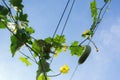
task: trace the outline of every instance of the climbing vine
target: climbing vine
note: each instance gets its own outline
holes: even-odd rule
[[[0,29],[6,29],[11,33],[10,40],[11,41],[10,48],[12,55],[13,58],[15,56],[17,52],[21,53],[23,56],[19,58],[20,60],[28,66],[32,64],[31,63],[30,60],[34,62],[38,67],[37,73],[36,76],[36,80],[50,80],[50,77],[57,76],[62,74],[66,74],[70,70],[68,65],[67,64],[63,65],[60,69],[60,73],[56,75],[50,76],[46,74],[51,71],[50,66],[54,57],[57,57],[62,51],[66,52],[66,50],[70,50],[71,54],[71,56],[75,55],[79,57],[78,64],[83,64],[85,60],[86,60],[90,53],[92,48],[90,47],[89,43],[92,43],[96,49],[97,52],[98,50],[98,49],[94,42],[92,41],[92,37],[93,37],[97,29],[99,24],[102,20],[104,15],[106,12],[111,1],[112,0],[104,0],[104,5],[100,8],[97,7],[97,0],[94,0],[90,3],[91,17],[93,21],[93,22],[90,28],[82,33],[82,35],[81,36],[85,39],[81,42],[75,41],[71,42],[71,45],[67,45],[65,35],[63,35],[63,31],[61,35],[56,34],[55,33],[53,37],[48,37],[44,39],[37,39],[32,36],[35,32],[35,31],[29,24],[28,15],[23,11],[24,5],[22,4],[22,0],[10,0],[8,1],[2,0],[2,5],[0,2]],[[31,56],[28,55],[21,51],[21,49],[23,46],[27,47],[29,51]],[[64,28],[70,15],[70,12],[64,26]],[[84,41],[85,42],[88,41],[88,45],[84,45]],[[64,11],[63,13],[62,17],[64,15]],[[72,4],[71,11],[73,6]],[[75,2],[74,0],[73,4]]]

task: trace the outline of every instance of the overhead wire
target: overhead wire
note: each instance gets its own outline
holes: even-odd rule
[[[76,0],[73,0],[72,4],[70,8],[70,10],[67,16],[66,20],[64,24],[64,26],[62,30],[61,35],[62,36],[66,27],[67,23],[71,13]]]
[[[58,41],[60,41],[63,34],[70,16],[71,13],[76,0],[73,0],[72,4],[69,11],[66,19],[63,28],[62,28],[62,31],[60,35],[60,37]],[[60,23],[58,23],[58,26],[56,28],[55,32],[54,32],[55,34],[53,35],[53,38],[55,35],[58,29]],[[52,57],[50,64],[52,63],[53,60],[53,57],[54,57],[54,53]],[[62,19],[61,18],[59,22],[61,22]],[[68,0],[67,4],[70,0]],[[66,6],[68,6],[68,4]],[[65,7],[66,10],[66,7]],[[62,15],[64,15],[62,14]],[[64,11],[65,11],[65,10]],[[63,16],[62,16],[63,17]]]
[[[64,16],[70,2],[70,0],[68,0],[63,11],[61,16],[59,20],[55,30],[52,36],[52,40],[50,41],[53,41],[53,39],[55,36],[57,32],[61,22]],[[53,55],[51,58],[50,64],[50,66],[53,60],[54,54]]]
[[[66,5],[61,16],[59,21],[53,34],[52,38],[54,38],[56,34],[61,22],[63,18],[67,8],[70,2],[70,0],[68,0]]]

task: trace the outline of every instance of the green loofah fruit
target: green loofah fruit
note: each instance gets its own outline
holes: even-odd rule
[[[83,52],[78,61],[79,65],[80,64],[84,63],[87,58],[89,55],[91,51],[91,47],[88,45],[86,45],[85,48],[84,52]]]

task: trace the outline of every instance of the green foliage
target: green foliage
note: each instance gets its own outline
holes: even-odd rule
[[[0,15],[6,16],[8,14],[9,10],[5,7],[0,5]]]
[[[45,79],[45,77],[43,73],[41,74],[40,74],[37,80],[51,80],[50,79],[48,76],[47,79]]]
[[[105,3],[111,2],[113,0],[104,0]]]
[[[25,14],[21,11],[17,17],[17,19],[21,21],[25,21],[28,22],[27,18],[28,16],[29,15]]]
[[[20,49],[20,47],[25,43],[20,42],[20,40],[18,40],[13,34],[11,37],[11,43],[10,48],[12,55],[13,58],[14,56],[16,51]]]
[[[45,37],[45,42],[49,43],[50,45],[52,42],[52,38],[51,37],[47,37],[46,39]]]
[[[52,45],[55,49],[56,51],[61,52],[62,50],[62,43],[63,45],[66,41],[65,37],[63,36],[65,35],[59,36],[61,35],[57,35],[55,36],[57,37],[53,38]]]
[[[25,57],[20,57],[19,59],[28,66],[32,64],[29,62],[29,58],[30,59],[38,65],[37,75],[36,80],[50,80],[45,74],[51,70],[50,67],[50,63],[48,63],[48,59],[49,60],[52,58],[51,55],[52,54],[56,55],[56,53],[58,54],[62,52],[63,51],[67,51],[65,50],[69,48],[67,47],[69,46],[65,45],[66,41],[66,39],[64,35],[56,35],[56,36],[52,38],[53,37],[48,37],[44,39],[36,39],[32,37],[31,38],[31,34],[35,32],[33,28],[31,27],[29,27],[28,15],[23,12],[23,9],[24,5],[22,4],[22,0],[9,0],[10,5],[8,6],[7,7],[4,1],[4,6],[0,5],[0,29],[2,29],[7,28],[12,34],[11,38],[11,42],[10,49],[13,57],[15,55],[16,51],[20,50],[20,48],[24,45],[30,49],[31,53],[32,57],[27,55],[28,56],[27,58],[24,54]],[[79,45],[79,42],[77,41],[75,41],[70,45],[69,50],[71,51],[71,55],[81,56],[79,59],[79,64],[85,63],[84,62],[87,58],[91,51],[91,47],[89,46],[85,46]],[[90,4],[91,14],[92,20],[93,18],[93,23],[90,30],[85,30],[87,31],[83,32],[82,37],[87,37],[86,41],[89,37],[89,39],[94,35],[94,31],[96,27],[97,22],[98,24],[99,17],[98,15],[100,11],[97,10],[97,4],[96,0],[93,0]],[[14,30],[10,30],[8,24],[8,22],[15,24],[14,28],[15,28]],[[104,0],[105,4],[109,3],[107,2],[112,0],[110,0]],[[12,14],[12,10],[13,12],[12,8],[16,9],[15,10],[15,13]],[[32,54],[33,51],[34,54]],[[46,77],[47,79],[44,78]],[[9,12],[10,10],[11,12]],[[15,33],[14,31],[15,29]]]
[[[87,38],[85,37],[89,37],[90,38],[93,33],[89,30],[87,30],[82,33],[82,37]]]
[[[45,59],[49,59],[50,57],[49,53],[51,52],[50,47],[51,49],[51,44],[45,42],[44,40],[40,39],[38,40],[34,40],[33,44],[32,45],[32,49],[35,51],[35,55],[38,56],[44,57]]]
[[[110,0],[104,0],[105,4],[106,3]]]
[[[21,11],[24,6],[22,4],[22,0],[9,0],[9,1],[12,6],[17,8],[17,11]]]
[[[53,39],[53,43],[61,44],[66,42],[66,40],[63,34],[62,36],[59,35],[55,35],[57,36]]]
[[[20,57],[20,59],[19,57],[20,61],[26,64],[26,66],[30,66],[31,64],[28,60],[28,58],[24,57]]]
[[[31,27],[25,27],[25,31],[30,34],[34,33],[35,32],[33,28]]]
[[[91,2],[90,5],[91,12],[91,16],[93,19],[93,23],[90,30],[91,30],[92,34],[93,33],[96,27],[96,25],[98,21],[98,13],[97,4],[96,0],[95,0]],[[93,34],[92,35],[93,37]]]
[[[51,69],[50,68],[50,64],[48,62],[47,63],[45,59],[40,59],[38,63],[38,69],[36,73],[37,73],[37,77],[36,78],[40,77],[38,76],[41,75],[43,73],[49,72]]]
[[[79,45],[78,41],[74,41],[71,45],[69,49],[70,49],[72,57],[73,55],[80,56],[84,50],[84,46],[79,46]]]
[[[39,45],[39,41],[41,40],[34,40],[33,45],[32,43],[32,48],[35,52],[36,56],[40,55],[37,53],[40,53],[42,49],[43,48]]]
[[[12,56],[14,56],[16,51],[20,49],[25,43],[29,43],[30,39],[30,35],[26,33],[25,29],[18,29],[16,34],[11,36],[11,44],[10,48],[12,53]]]
[[[3,6],[0,5],[0,29],[2,29],[6,28],[6,27],[7,21],[6,23],[7,19],[6,16],[8,13],[9,12],[7,8]]]
[[[2,29],[6,28],[5,23],[4,25],[4,21],[0,21],[0,29]]]
[[[96,0],[94,0],[94,1],[90,3],[91,15],[91,16],[95,18],[98,14],[96,2]]]

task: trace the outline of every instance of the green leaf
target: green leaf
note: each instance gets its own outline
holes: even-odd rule
[[[14,6],[15,7],[16,7],[21,10],[23,10],[21,9],[25,6],[22,5],[22,0],[9,0],[10,4]]]
[[[106,3],[110,0],[104,0],[105,4]]]
[[[46,42],[50,44],[52,40],[52,38],[50,37],[46,38],[45,37],[45,42]]]
[[[42,48],[39,44],[39,40],[34,40],[33,45],[32,43],[32,48],[35,52],[35,53],[37,57],[38,53],[40,53],[42,49]]]
[[[22,2],[22,0],[9,0],[9,1],[13,6],[17,6],[21,4]]]
[[[47,60],[42,59],[38,61],[38,67],[36,79],[37,80],[41,73],[46,72],[47,72],[51,71],[50,66],[51,65],[47,62],[45,61]]]
[[[20,21],[24,21],[28,22],[27,17],[29,16],[27,14],[23,14],[23,12],[20,12],[19,19]]]
[[[37,80],[50,80],[50,78],[46,76],[47,79],[45,79],[45,77],[43,73],[42,73],[38,76]]]
[[[19,50],[24,43],[20,42],[13,34],[11,37],[11,43],[10,48],[12,55],[13,58],[17,50]]]
[[[6,27],[3,21],[0,21],[0,29],[2,29],[6,28]]]
[[[30,66],[31,64],[28,60],[28,58],[24,57],[20,57],[20,59],[19,57],[20,61],[26,64],[26,66]]]
[[[56,48],[54,49],[57,50],[57,48],[62,49],[62,43],[63,45],[66,41],[65,37],[63,36],[65,35],[59,36],[61,35],[56,35],[56,37],[51,40],[52,42],[52,47]]]
[[[16,34],[11,36],[11,44],[10,48],[12,53],[12,56],[14,56],[16,51],[20,49],[24,44],[30,41],[30,38],[29,33],[28,35],[24,29],[20,29],[16,31],[18,32]]]
[[[97,9],[96,0],[94,0],[94,1],[90,3],[91,15],[93,17],[97,17],[98,13]]]
[[[25,29],[18,29],[16,35],[19,39],[21,41],[23,42],[21,43],[26,43],[30,41],[31,37],[30,39],[30,34],[28,33],[27,32]]]
[[[44,40],[40,39],[38,40],[34,40],[33,45],[32,43],[32,48],[34,51],[36,55],[36,56],[40,56],[46,58],[44,59],[49,59],[50,57],[49,53],[51,52],[51,44],[45,42]]]
[[[63,34],[61,37],[60,35],[56,35],[56,37],[52,40],[56,43],[60,43],[61,44],[66,42],[66,40]]]
[[[78,41],[74,41],[71,45],[69,49],[70,49],[72,57],[73,55],[80,56],[84,50],[84,46],[79,46]]]
[[[0,15],[2,15],[6,16],[8,14],[9,10],[5,7],[0,5]]]
[[[27,27],[25,28],[26,32],[29,32],[27,33],[31,34],[35,32],[33,28],[31,27]]]

